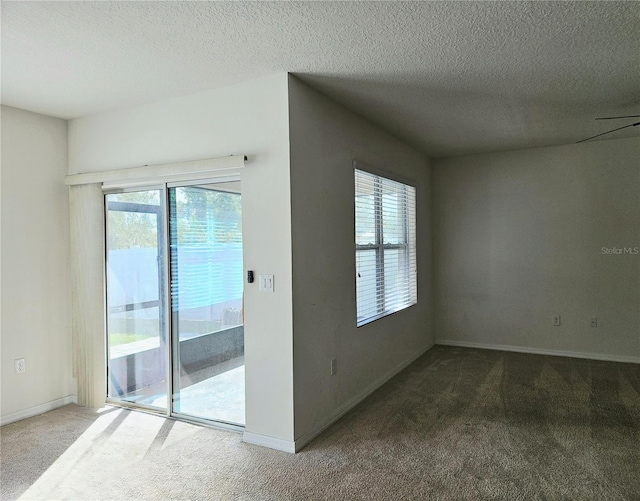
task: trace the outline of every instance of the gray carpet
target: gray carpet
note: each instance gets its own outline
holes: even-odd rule
[[[437,346],[361,404],[296,456],[242,443],[240,435],[110,407],[100,414],[72,405],[1,428],[1,499],[237,499],[241,500],[400,499],[640,499],[640,365],[590,361],[564,358]]]

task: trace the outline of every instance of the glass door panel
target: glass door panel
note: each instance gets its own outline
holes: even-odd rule
[[[165,321],[164,249],[165,245],[164,190],[157,189],[106,195],[107,299],[108,391],[108,397],[124,401],[162,409],[167,409],[167,332]]]
[[[243,425],[245,421],[244,384],[243,276],[241,214],[241,199],[239,182],[169,188],[171,291],[171,319],[173,338],[173,412],[204,419]]]

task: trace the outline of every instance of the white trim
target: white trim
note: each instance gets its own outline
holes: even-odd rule
[[[399,364],[369,385],[361,392],[343,404],[328,418],[323,423],[309,431],[295,441],[295,452],[299,451],[329,427],[378,389],[388,381],[410,365],[423,355],[435,345],[433,342],[418,354]]]
[[[296,453],[295,442],[293,441],[289,441],[268,436],[245,431],[243,434],[243,441],[250,444],[257,445],[290,453]]]
[[[147,165],[136,167],[105,171],[82,173],[65,176],[65,185],[74,185],[98,183],[114,183],[118,185],[127,184],[139,184],[147,180],[162,178],[173,179],[177,176],[183,177],[187,175],[203,175],[222,170],[244,168],[246,156],[242,155],[233,155],[225,157],[214,158],[160,165]]]
[[[77,395],[70,395],[65,397],[58,399],[17,412],[4,416],[0,417],[0,425],[4,425],[24,419],[42,414],[44,413],[69,404],[77,404]]]
[[[516,352],[544,355],[567,357],[583,359],[640,364],[640,357],[613,355],[594,353],[577,352],[515,346],[509,345],[487,344],[453,340],[437,340],[435,344],[439,345],[463,347],[493,350]]]

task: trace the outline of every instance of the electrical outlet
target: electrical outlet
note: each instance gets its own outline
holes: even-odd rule
[[[15,369],[15,373],[17,374],[21,374],[26,372],[26,365],[25,360],[24,358],[14,359]]]
[[[331,362],[331,368],[330,373],[332,376],[336,374],[337,372],[337,359],[332,359]]]
[[[591,317],[590,322],[590,326],[593,327],[597,327],[598,325],[597,317]]]
[[[561,326],[561,316],[559,315],[555,315],[557,316],[553,316],[553,326]]]

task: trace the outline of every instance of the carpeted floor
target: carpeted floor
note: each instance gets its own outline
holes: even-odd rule
[[[640,365],[611,363],[564,358],[437,346],[365,401],[298,454],[292,455],[242,443],[240,435],[110,407],[99,414],[73,405],[2,427],[1,499],[136,499],[343,500],[454,499],[640,499]]]

